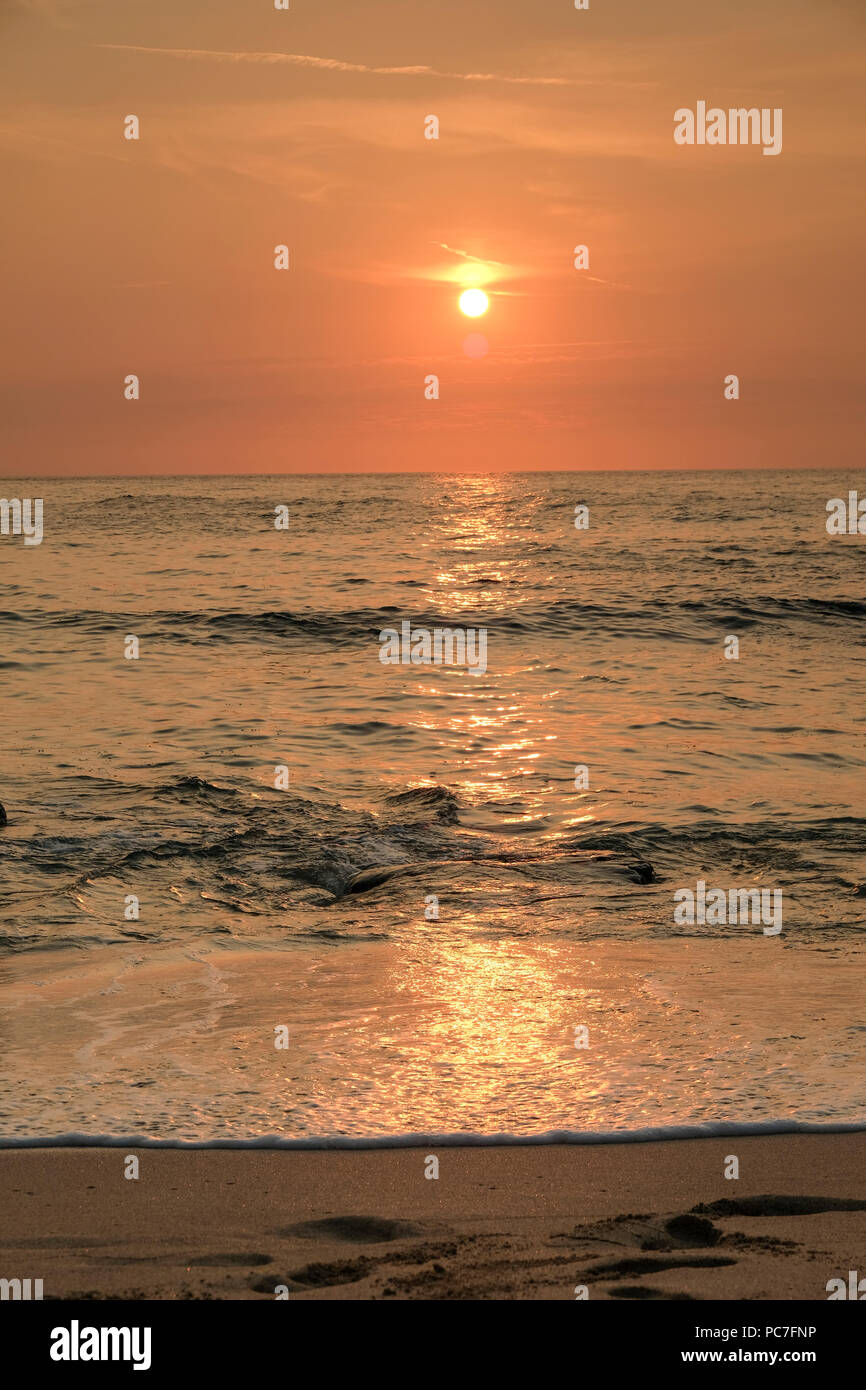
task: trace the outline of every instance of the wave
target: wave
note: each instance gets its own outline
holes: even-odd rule
[[[49,1136],[21,1137],[0,1137],[0,1149],[60,1148],[267,1149],[319,1150],[326,1149],[380,1149],[622,1144],[806,1133],[840,1134],[866,1131],[866,1121],[817,1123],[782,1119],[751,1122],[722,1121],[693,1125],[679,1125],[608,1131],[554,1130],[531,1134],[500,1132],[489,1134],[478,1132],[424,1132],[365,1136],[333,1135],[293,1138],[275,1135],[199,1140],[161,1139],[150,1136],[71,1133]]]
[[[654,599],[642,604],[583,602],[568,597],[542,605],[533,602],[501,612],[490,608],[447,615],[435,610],[410,611],[409,606],[349,609],[330,612],[294,612],[289,610],[200,612],[193,610],[167,610],[147,612],[45,609],[0,611],[0,625],[24,623],[95,633],[134,630],[141,636],[159,636],[184,644],[300,639],[340,647],[378,642],[379,632],[409,619],[414,627],[487,627],[489,633],[546,636],[591,632],[604,638],[619,637],[717,641],[719,632],[768,625],[860,626],[866,614],[866,602],[856,600],[804,598],[767,598],[747,600],[718,594],[712,600]]]
[[[576,851],[615,855],[636,863],[710,853],[725,857],[746,852],[800,854],[827,850],[861,852],[866,835],[866,818],[852,815],[804,818],[783,815],[738,822],[715,817],[708,806],[688,806],[689,822],[628,821],[586,825],[559,833],[555,844],[540,842],[519,850],[507,843],[514,829],[506,818],[521,807],[493,801],[479,807],[466,805],[456,790],[439,782],[380,794],[375,809],[362,809],[323,799],[311,800],[293,792],[227,785],[192,774],[153,784],[129,783],[86,774],[56,780],[51,799],[70,809],[82,793],[79,820],[91,820],[86,808],[91,798],[99,797],[100,817],[83,832],[20,840],[6,832],[7,855],[33,855],[41,862],[66,860],[76,865],[83,878],[94,871],[110,872],[143,860],[186,856],[192,860],[219,858],[233,848],[259,852],[270,849],[274,862],[298,860],[288,851],[337,850],[341,841],[352,850],[350,873],[393,865],[395,857],[381,854],[383,835],[404,850],[411,843],[419,859],[438,859],[446,845],[450,856],[485,861],[540,863]],[[176,820],[175,806],[199,808],[207,817],[203,821]],[[503,836],[503,845],[479,851],[479,829]],[[100,822],[116,817],[126,823],[118,829],[103,829]],[[530,827],[544,831],[547,824],[543,816]],[[85,861],[88,847],[94,854],[89,869]]]
[[[30,808],[36,826],[47,813],[57,818],[52,835],[18,830],[14,820],[3,831],[0,950],[21,952],[66,943],[187,940],[197,932],[247,938],[252,933],[278,941],[330,932],[343,940],[381,930],[389,937],[407,930],[432,883],[447,905],[443,922],[457,918],[483,931],[577,933],[584,939],[683,935],[672,919],[672,892],[701,878],[714,883],[767,884],[782,887],[795,915],[785,919],[800,941],[817,932],[826,941],[866,930],[862,860],[866,819],[849,815],[814,818],[778,815],[731,822],[699,802],[680,809],[681,821],[623,821],[564,826],[555,818],[527,814],[527,806],[511,799],[467,804],[454,788],[439,783],[375,793],[363,808],[327,798],[185,775],[147,785],[87,775],[60,778],[50,786],[46,807]],[[149,911],[134,923],[117,922],[117,905],[130,890],[144,895]],[[740,929],[722,924],[699,932],[727,935]]]

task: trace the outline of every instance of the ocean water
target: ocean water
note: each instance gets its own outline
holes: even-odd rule
[[[863,479],[817,471],[6,480],[3,495],[44,498],[43,544],[0,536],[2,727],[0,866],[0,996],[6,1080],[0,1091],[0,1137],[141,1134],[154,1139],[392,1137],[408,1133],[638,1132],[650,1127],[866,1122],[864,723],[866,719],[864,536],[828,536],[825,505]],[[486,630],[486,668],[381,662],[381,630],[419,627]],[[709,888],[781,890],[783,931],[769,935],[760,922],[676,921],[674,894],[701,881]],[[589,507],[589,529],[574,528],[575,506]],[[288,506],[289,529],[274,528],[276,507]]]

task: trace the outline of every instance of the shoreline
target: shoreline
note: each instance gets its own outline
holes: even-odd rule
[[[287,1296],[317,1299],[574,1299],[580,1287],[593,1299],[827,1299],[827,1282],[863,1267],[866,1243],[866,1132],[723,1136],[617,1143],[395,1148],[316,1150],[73,1147],[0,1149],[0,1278],[43,1278],[45,1298],[132,1299],[257,1299]],[[740,1177],[724,1177],[736,1157]]]
[[[191,1140],[132,1135],[70,1133],[51,1136],[0,1136],[0,1150],[105,1149],[135,1149],[197,1151],[378,1151],[435,1146],[441,1148],[502,1148],[667,1143],[698,1139],[743,1138],[753,1136],[808,1134],[836,1135],[866,1133],[866,1120],[821,1123],[794,1120],[728,1121],[637,1128],[605,1132],[557,1130],[528,1134],[501,1132],[419,1132],[366,1136],[328,1135],[291,1138],[277,1135]]]

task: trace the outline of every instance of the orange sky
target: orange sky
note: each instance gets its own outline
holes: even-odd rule
[[[584,13],[567,0],[293,1],[287,13],[262,0],[0,0],[0,144],[5,282],[0,439],[2,474],[150,473],[657,467],[856,466],[862,462],[864,91],[866,8],[861,0],[592,0]],[[775,159],[754,148],[680,147],[673,142],[673,111],[704,99],[711,105],[784,108],[784,149]],[[484,282],[492,304],[484,319],[467,320],[456,309],[461,286]],[[488,336],[488,356],[469,360],[461,346],[469,331]],[[140,375],[142,400],[123,401],[123,378]],[[740,374],[741,400],[722,399],[726,374]],[[275,244],[291,247],[292,270],[273,269]],[[571,267],[576,244],[590,246],[590,272]],[[123,140],[123,118],[139,115],[141,140]],[[440,400],[424,400],[424,378],[439,375]],[[424,118],[439,117],[440,140],[424,140]]]

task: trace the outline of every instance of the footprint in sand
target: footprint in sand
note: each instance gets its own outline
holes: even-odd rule
[[[343,1241],[350,1244],[387,1245],[412,1237],[436,1235],[432,1240],[344,1260],[312,1261],[290,1272],[282,1282],[299,1290],[327,1287],[356,1282],[375,1275],[393,1274],[394,1267],[420,1267],[456,1254],[457,1245],[448,1237],[448,1227],[371,1217],[344,1216],[299,1223],[280,1233],[308,1240],[328,1242]],[[273,1278],[269,1276],[250,1284],[256,1292],[273,1293]]]
[[[303,1239],[337,1241],[356,1244],[379,1244],[426,1234],[430,1229],[411,1222],[366,1216],[353,1216],[349,1215],[301,1222],[279,1231],[278,1235],[299,1237]]]
[[[707,1204],[700,1204],[692,1208],[692,1212],[706,1214],[719,1217],[746,1216],[762,1217],[811,1215],[837,1211],[866,1211],[866,1200],[823,1197],[773,1195],[761,1195],[752,1197],[723,1199]]]
[[[290,1289],[302,1290],[329,1287],[363,1280],[376,1266],[376,1262],[363,1257],[358,1260],[328,1263],[315,1262],[293,1271],[285,1278],[275,1279],[273,1275],[257,1280],[249,1285],[254,1291],[273,1295],[276,1283],[283,1283]]]
[[[706,1216],[686,1213],[667,1217],[648,1215],[627,1215],[606,1221],[578,1227],[572,1232],[559,1234],[553,1238],[556,1243],[572,1243],[604,1244],[635,1247],[643,1251],[668,1251],[707,1248],[717,1245],[722,1238],[722,1232]]]

